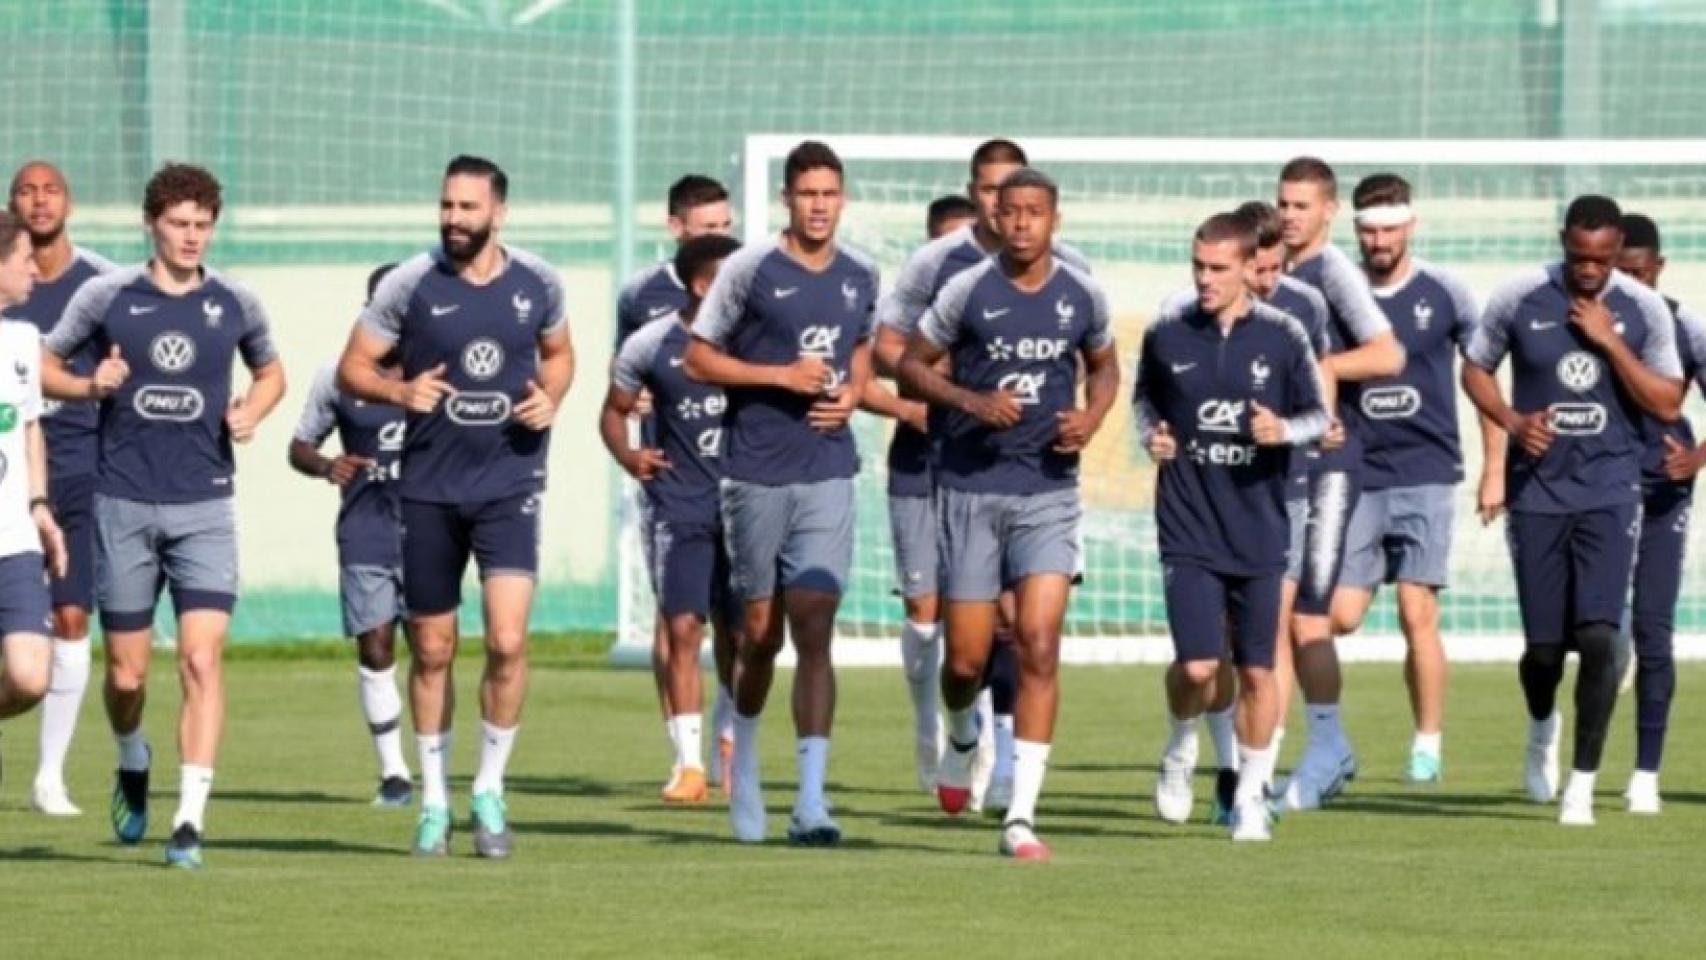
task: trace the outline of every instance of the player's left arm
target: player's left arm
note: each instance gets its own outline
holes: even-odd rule
[[[31,328],[32,349],[26,351],[21,360],[26,366],[24,393],[20,414],[24,422],[26,469],[31,517],[36,526],[47,564],[56,577],[64,577],[69,564],[63,534],[54,516],[48,500],[48,475],[46,443],[41,425],[42,403],[39,335]]]
[[[1090,326],[1080,347],[1080,354],[1084,372],[1085,406],[1056,413],[1058,432],[1054,450],[1059,453],[1076,453],[1086,448],[1119,398],[1120,376],[1117,348],[1112,334],[1111,319],[1106,297],[1099,286],[1090,284],[1092,308]]]
[[[285,368],[272,340],[266,313],[258,298],[244,288],[233,288],[243,312],[243,331],[239,339],[238,350],[251,375],[250,385],[244,394],[234,399],[226,414],[226,422],[233,441],[244,444],[252,439],[256,429],[280,402],[287,389]]]
[[[872,377],[864,389],[859,406],[868,413],[896,420],[922,432],[927,431],[927,405],[921,402],[905,399],[889,389],[877,377]]]
[[[1251,430],[1254,441],[1263,446],[1305,445],[1323,437],[1331,422],[1326,401],[1328,395],[1320,366],[1316,360],[1306,330],[1295,319],[1287,316],[1285,324],[1293,345],[1287,360],[1287,406],[1282,416],[1252,400]]]
[[[517,421],[529,429],[540,432],[550,428],[562,401],[572,383],[574,372],[574,354],[566,322],[560,323],[538,338],[538,364],[535,376],[525,385],[525,395],[515,408],[513,415]]]
[[[1631,397],[1646,413],[1668,422],[1679,418],[1686,387],[1677,353],[1675,324],[1664,301],[1644,290],[1634,297],[1640,307],[1647,332],[1640,356],[1631,350],[1617,329],[1609,308],[1599,298],[1576,298],[1571,304],[1570,321],[1604,356]],[[1627,284],[1633,293],[1634,282]]]
[[[1326,358],[1325,363],[1336,382],[1358,382],[1401,374],[1406,360],[1405,351],[1375,299],[1365,277],[1347,258],[1335,257],[1325,263],[1322,275],[1323,297],[1344,319],[1357,346]]]

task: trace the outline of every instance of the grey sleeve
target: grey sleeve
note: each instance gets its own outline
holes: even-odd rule
[[[931,302],[935,281],[950,247],[939,240],[929,243],[912,254],[901,267],[893,286],[878,302],[875,319],[877,324],[889,327],[906,336],[912,335]]]
[[[1359,346],[1391,330],[1390,323],[1379,306],[1364,275],[1337,247],[1328,247],[1323,252],[1324,261],[1321,275],[1322,293],[1328,303],[1343,319],[1350,335]]]
[[[1474,294],[1457,274],[1435,268],[1434,274],[1440,284],[1446,291],[1450,299],[1454,315],[1450,336],[1461,348],[1469,342],[1475,328],[1480,309]]]
[[[119,274],[109,274],[85,283],[72,296],[60,318],[44,342],[45,348],[60,358],[70,357],[94,337],[104,321],[106,312],[124,284]]]
[[[528,251],[511,248],[511,255],[539,278],[545,290],[545,302],[538,314],[537,336],[541,339],[554,333],[567,324],[565,289],[560,272],[545,259]]]
[[[1463,350],[1464,359],[1489,372],[1495,371],[1508,353],[1510,328],[1518,305],[1535,287],[1535,278],[1532,273],[1501,285],[1488,300]],[[1543,275],[1539,282],[1545,282]]]
[[[672,327],[679,322],[673,313],[645,325],[629,337],[613,359],[611,369],[611,384],[629,394],[638,394],[645,386],[645,382],[664,338]]]
[[[1144,331],[1134,372],[1133,401],[1133,418],[1136,428],[1140,447],[1147,456],[1150,442],[1161,420],[1153,395],[1157,379],[1154,373],[1154,343],[1157,320]]]
[[[1085,344],[1090,352],[1099,352],[1115,344],[1109,307],[1105,290],[1088,275],[1074,267],[1068,267],[1072,274],[1089,294],[1092,304],[1092,312]]]
[[[965,309],[970,293],[987,268],[981,266],[962,271],[946,284],[936,296],[918,324],[917,334],[938,347],[949,348],[958,338]]]
[[[1680,304],[1675,314],[1676,335],[1679,347],[1686,343],[1688,355],[1694,360],[1696,368],[1695,378],[1702,391],[1706,393],[1706,321],[1691,309]]]
[[[1297,318],[1306,324],[1306,332],[1317,357],[1323,357],[1331,352],[1331,345],[1327,329],[1330,318],[1330,312],[1326,301],[1320,292],[1307,284],[1298,283],[1301,293],[1314,314],[1311,318]]]
[[[106,274],[119,269],[116,264],[102,256],[85,248],[76,247],[77,256],[88,264],[98,274]]]
[[[362,329],[374,336],[389,343],[394,343],[400,337],[403,319],[414,293],[420,282],[432,265],[432,254],[420,254],[401,263],[386,275],[361,313],[357,322]]]
[[[247,287],[235,284],[228,284],[243,313],[239,350],[246,365],[252,370],[278,360],[279,355],[271,336],[269,321],[261,301]]]
[[[728,341],[745,316],[749,293],[763,259],[774,247],[771,243],[741,249],[725,260],[697,313],[691,328],[692,335],[721,349],[726,348]]]
[[[1328,429],[1330,418],[1324,402],[1324,389],[1315,353],[1307,332],[1301,323],[1294,318],[1277,311],[1294,347],[1290,360],[1289,379],[1293,388],[1290,406],[1284,418],[1287,430],[1287,443],[1296,446],[1306,445],[1319,439]]]
[[[335,380],[335,364],[328,364],[318,370],[311,385],[293,436],[295,440],[308,443],[318,448],[334,429],[336,421],[336,404],[338,396]]]
[[[1659,295],[1631,279],[1624,279],[1621,285],[1636,302],[1649,331],[1642,345],[1641,359],[1648,368],[1664,377],[1680,380],[1683,376],[1677,345],[1677,325],[1668,306]]]

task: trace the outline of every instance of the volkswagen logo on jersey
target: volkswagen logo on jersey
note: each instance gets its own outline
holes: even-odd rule
[[[529,320],[533,304],[531,300],[522,293],[517,291],[512,298],[512,305],[516,312],[516,317],[518,324],[525,324]]]
[[[473,379],[483,381],[491,379],[501,371],[504,360],[503,350],[500,344],[489,338],[481,338],[473,341],[464,348],[461,362],[466,373]]]
[[[222,305],[211,298],[206,298],[201,305],[207,325],[210,328],[218,328],[223,318],[224,309]]]
[[[1075,316],[1075,308],[1063,294],[1057,301],[1055,305],[1055,310],[1060,327],[1064,329],[1070,326]]]
[[[384,424],[378,431],[378,445],[380,450],[384,452],[394,452],[402,450],[406,427],[404,422],[399,420]]]
[[[1241,400],[1233,401],[1210,399],[1205,401],[1198,407],[1198,429],[1203,432],[1220,433],[1238,433],[1240,428],[1239,421],[1245,409],[1245,401]]]
[[[1549,409],[1550,426],[1556,434],[1574,436],[1591,436],[1603,433],[1607,423],[1606,409],[1598,403],[1561,403],[1552,405]]]
[[[162,372],[172,374],[181,373],[193,365],[195,358],[195,344],[188,336],[176,331],[166,331],[156,336],[150,344],[149,353],[151,361],[156,368]]]
[[[1046,372],[1014,372],[1004,376],[998,381],[997,389],[1014,394],[1016,402],[1022,405],[1036,405],[1040,403],[1040,394],[1046,383]]]
[[[856,310],[858,301],[858,288],[854,286],[850,280],[844,280],[840,288],[844,301],[845,307],[848,312],[852,312]]]
[[[696,441],[696,446],[700,457],[707,458],[715,458],[720,455],[722,428],[710,428],[700,432]]]
[[[1401,385],[1370,388],[1364,392],[1361,399],[1361,409],[1365,416],[1374,420],[1408,418],[1419,412],[1421,405],[1421,395],[1414,386]]]
[[[1582,351],[1572,351],[1561,358],[1557,364],[1556,371],[1559,382],[1566,388],[1577,393],[1584,393],[1594,388],[1600,380],[1599,361],[1592,354]]]
[[[1264,389],[1272,371],[1264,356],[1258,356],[1252,361],[1250,369],[1252,380],[1252,389],[1259,391]]]
[[[806,327],[800,334],[799,351],[801,356],[812,356],[828,360],[833,357],[842,332],[840,327],[834,326],[815,325]]]
[[[1433,315],[1433,309],[1427,300],[1421,298],[1413,307],[1413,317],[1418,331],[1427,331]]]

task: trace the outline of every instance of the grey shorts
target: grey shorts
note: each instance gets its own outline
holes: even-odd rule
[[[743,601],[769,598],[782,586],[840,595],[845,591],[852,566],[855,513],[853,478],[834,478],[812,483],[766,485],[723,479],[721,504],[733,589]]]
[[[1364,492],[1352,516],[1346,537],[1345,558],[1339,582],[1340,586],[1372,590],[1381,583],[1404,582],[1442,588],[1447,585],[1451,544],[1454,532],[1456,489],[1452,484],[1428,484]]]
[[[934,499],[929,496],[891,496],[888,503],[897,579],[897,591],[904,598],[913,599],[938,593],[941,557]]]
[[[406,610],[403,598],[401,566],[349,565],[340,568],[340,596],[345,636],[355,637],[374,629],[384,627],[406,618]]]
[[[1081,570],[1079,524],[1082,511],[1079,493],[1075,488],[1030,495],[978,493],[942,488],[937,493],[937,514],[940,527],[945,579],[944,596],[951,601],[995,601],[1003,591],[1028,576],[1055,573],[1074,578]]]
[[[1304,499],[1288,499],[1285,503],[1289,529],[1289,536],[1285,579],[1295,582],[1301,580],[1308,511],[1308,501]]]
[[[97,494],[95,503],[97,555],[97,603],[104,629],[127,631],[150,628],[161,588],[169,587],[178,615],[191,610],[214,610],[228,613],[234,608],[239,585],[234,503],[228,498],[181,504],[144,503]]]

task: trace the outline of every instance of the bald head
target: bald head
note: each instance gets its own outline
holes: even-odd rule
[[[9,194],[9,209],[24,222],[35,247],[52,245],[62,237],[71,206],[69,187],[63,174],[54,164],[35,159],[21,166],[12,177]]]

